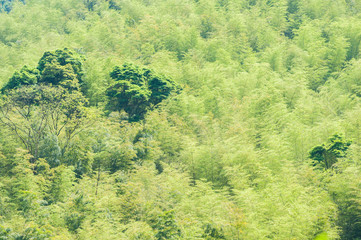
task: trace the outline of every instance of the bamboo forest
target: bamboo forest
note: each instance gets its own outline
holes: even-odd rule
[[[361,240],[361,0],[0,0],[0,240],[7,240],[198,240]]]

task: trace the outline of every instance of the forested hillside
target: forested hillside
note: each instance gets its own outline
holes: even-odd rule
[[[0,240],[85,239],[161,240],[166,239],[291,240],[356,240],[361,238],[361,0],[25,0],[0,0]]]

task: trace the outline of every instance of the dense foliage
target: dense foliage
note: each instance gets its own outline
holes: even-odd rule
[[[128,115],[129,121],[138,121],[144,118],[144,116],[148,110],[160,103],[170,95],[172,91],[176,90],[175,83],[172,81],[162,76],[154,74],[151,70],[145,69],[141,69],[136,66],[125,64],[121,67],[115,67],[113,71],[110,74],[111,78],[117,81],[109,87],[106,92],[108,99],[107,107],[109,110],[118,111],[124,110]]]
[[[181,0],[30,0],[24,1],[0,0],[0,152],[0,239],[150,239],[277,239],[354,240],[361,239],[361,110],[361,2],[357,0]]]

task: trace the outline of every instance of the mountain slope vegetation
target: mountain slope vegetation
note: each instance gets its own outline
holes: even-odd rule
[[[149,240],[176,239],[280,239],[328,239],[361,240],[361,2],[357,0],[61,0],[0,0],[0,81],[1,85],[0,118],[0,239],[140,239]]]

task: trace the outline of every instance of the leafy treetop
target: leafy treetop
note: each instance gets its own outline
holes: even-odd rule
[[[23,86],[32,85],[37,84],[40,77],[40,73],[38,69],[32,69],[25,65],[18,71],[16,71],[10,79],[8,83],[1,89],[3,93],[8,90],[13,89],[21,88]]]
[[[329,169],[335,163],[336,163],[338,158],[340,158],[345,157],[346,153],[346,152],[351,144],[351,141],[347,141],[345,140],[340,136],[336,134],[329,138],[329,139],[327,144],[322,144],[321,146],[317,146],[313,148],[310,152],[310,158],[316,161],[324,167],[324,168]]]
[[[117,66],[110,74],[111,78],[115,80],[115,83],[108,88],[106,92],[108,99],[107,109],[111,111],[119,111],[124,110],[128,115],[130,121],[138,121],[144,118],[145,113],[154,106],[158,104],[168,97],[177,87],[173,81],[161,75],[156,74],[151,70],[147,69],[131,64],[126,63],[121,67]]]
[[[39,61],[37,69],[41,72],[41,76],[40,82],[49,83],[56,85],[60,83],[65,80],[71,80],[77,78],[80,84],[83,82],[82,78],[84,74],[83,72],[82,63],[83,59],[74,52],[66,48],[62,50],[51,51],[45,52],[42,57]]]
[[[1,12],[5,12],[9,13],[12,10],[13,6],[14,0],[0,0],[0,14]],[[25,0],[20,0],[18,1],[22,3],[25,4]]]
[[[19,88],[26,85],[43,84],[57,86],[61,86],[69,90],[79,90],[79,89],[83,82],[83,75],[82,58],[72,51],[66,48],[65,49],[45,52],[39,62],[37,68],[33,69],[25,66],[19,71],[15,72],[6,85],[2,89],[3,93],[9,90]]]

